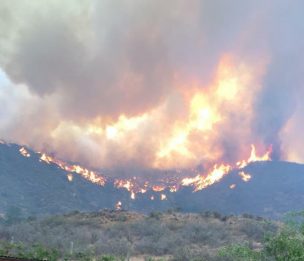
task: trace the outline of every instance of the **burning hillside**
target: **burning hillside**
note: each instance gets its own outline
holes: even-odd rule
[[[271,160],[271,148],[262,155],[260,156],[257,155],[255,146],[251,144],[251,152],[248,159],[239,161],[233,165],[226,164],[214,165],[211,169],[201,173],[196,169],[191,170],[193,176],[186,177],[182,174],[176,175],[175,178],[170,180],[162,179],[151,182],[144,180],[142,176],[136,177],[129,179],[121,179],[117,177],[114,180],[114,186],[117,188],[123,188],[130,192],[131,199],[135,199],[137,193],[145,193],[149,190],[160,193],[161,200],[166,200],[166,196],[163,191],[168,191],[172,193],[177,192],[182,186],[192,186],[195,192],[210,186],[219,181],[232,170],[238,170],[239,174],[243,181],[248,182],[250,179],[250,175],[245,173],[243,169],[250,163],[258,161],[267,161]],[[92,183],[104,186],[109,178],[98,172],[90,170],[79,165],[75,165],[67,163],[61,160],[56,159],[43,153],[37,152],[40,156],[40,161],[50,164],[54,164],[68,173],[67,178],[71,183],[73,180],[73,173],[81,176]],[[27,157],[31,156],[25,147],[21,147],[19,151],[22,156]],[[121,207],[121,204],[116,203]],[[179,173],[177,169],[176,174]]]
[[[233,168],[241,168],[254,159],[249,157],[248,148],[252,143],[262,156],[272,143],[274,159],[303,161],[301,132],[302,116],[303,72],[303,61],[298,54],[303,52],[301,24],[303,4],[297,1],[292,4],[283,1],[265,4],[262,0],[238,1],[229,4],[211,0],[194,0],[191,4],[185,0],[153,0],[128,2],[107,0],[69,1],[54,1],[45,4],[3,0],[0,4],[0,14],[7,14],[0,22],[2,33],[0,37],[0,102],[6,110],[0,113],[0,137],[7,141],[28,146],[45,154],[42,159],[60,165],[64,162],[76,162],[91,169],[133,168],[162,169],[190,169],[194,166],[202,166],[203,176],[200,171],[190,179],[178,180],[171,190],[180,184],[189,184],[199,190],[218,180]],[[64,166],[66,171],[74,172],[102,185],[105,181],[99,174],[79,168],[79,165]],[[117,185],[137,192],[146,190],[144,184],[138,187],[132,183],[116,181]],[[56,159],[49,159],[50,155],[55,155]],[[282,12],[288,20],[282,19]]]
[[[107,208],[125,209],[143,212],[158,211],[175,208],[179,208],[184,211],[197,212],[213,210],[228,214],[247,212],[265,216],[279,216],[286,211],[303,209],[302,201],[298,199],[303,197],[304,165],[277,161],[250,161],[246,167],[239,169],[237,162],[233,164],[222,163],[230,169],[227,174],[225,169],[221,169],[221,164],[208,170],[201,167],[186,169],[159,170],[153,169],[133,177],[124,177],[118,172],[115,178],[115,170],[104,169],[100,171],[83,167],[78,164],[64,162],[42,153],[35,152],[27,147],[1,142],[0,147],[0,209],[0,214],[8,211],[9,206],[15,206],[19,208],[23,216],[40,215],[63,213],[74,210],[91,211]],[[245,160],[247,162],[254,157],[270,156],[270,151],[261,151],[258,147],[250,152],[250,145]],[[144,178],[153,175],[151,179]]]

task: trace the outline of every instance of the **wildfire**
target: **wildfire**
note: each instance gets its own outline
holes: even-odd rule
[[[165,194],[161,194],[160,197],[161,200],[164,201],[162,200],[167,200],[167,196]]]
[[[65,171],[75,173],[81,176],[87,180],[95,184],[97,184],[101,186],[104,186],[106,181],[105,178],[96,172],[88,170],[87,168],[82,167],[78,165],[72,165],[62,161],[54,158],[44,153],[42,153],[40,157],[40,161],[49,164],[54,164]]]
[[[19,149],[19,153],[20,152],[22,156],[26,157],[30,157],[31,156],[29,152],[23,147]]]
[[[205,176],[203,175],[197,175],[196,177],[192,178],[186,178],[182,179],[181,184],[184,186],[194,186],[194,191],[198,191],[203,189],[217,182],[223,178],[223,176],[227,175],[231,169],[231,166],[223,164],[219,165],[221,166],[214,165],[213,169]]]
[[[114,183],[115,187],[120,188],[124,188],[128,190],[128,191],[132,191],[133,186],[133,182],[132,184],[131,180],[125,180],[119,179],[121,180],[116,179]]]
[[[121,210],[122,208],[122,203],[123,202],[119,201],[115,204],[115,209],[117,210]]]
[[[40,161],[42,161],[48,164],[51,164],[53,162],[51,157],[50,157],[43,153],[40,158]]]
[[[67,178],[69,182],[72,182],[73,180],[73,174],[69,173],[68,175],[67,173]]]
[[[261,156],[257,156],[256,151],[255,145],[251,144],[251,149],[250,158],[249,156],[248,160],[243,160],[236,163],[237,167],[241,169],[245,167],[250,163],[260,161],[270,161],[271,159],[272,148],[270,147],[266,152],[266,153]]]
[[[114,186],[117,188],[124,188],[128,191],[130,192],[130,197],[133,201],[136,197],[136,194],[137,192],[144,193],[146,192],[146,190],[142,188],[142,189],[135,190],[136,184],[134,181],[130,180],[116,179],[114,182]]]
[[[231,189],[235,189],[236,188],[236,184],[232,184],[228,187]]]
[[[219,165],[215,164],[212,170],[206,175],[200,174],[192,178],[187,177],[181,180],[181,185],[186,186],[194,186],[194,191],[198,191],[203,189],[219,181],[233,169],[232,165],[224,164]],[[245,167],[250,163],[258,161],[267,161],[271,160],[271,151],[272,153],[271,147],[261,156],[256,155],[256,148],[252,143],[251,147],[251,151],[250,156],[247,160],[243,160],[236,163],[236,168],[241,169]],[[242,171],[238,173],[244,181],[247,182],[251,179],[251,176]]]
[[[205,173],[200,173],[193,177],[186,177],[179,179],[173,178],[162,180],[161,179],[158,185],[150,184],[147,181],[141,182],[135,177],[128,179],[114,179],[114,186],[119,189],[122,188],[126,189],[130,194],[130,198],[135,201],[136,197],[136,193],[141,193],[143,194],[150,190],[160,194],[160,200],[166,200],[167,196],[163,193],[164,191],[177,192],[181,186],[192,186],[195,193],[196,192],[205,188],[219,181],[233,169],[239,169],[239,175],[245,183],[251,179],[251,175],[241,170],[251,162],[260,161],[266,161],[271,160],[271,148],[269,149],[263,154],[261,156],[257,155],[256,149],[255,145],[251,145],[251,150],[249,158],[246,160],[239,161],[235,164],[216,164]],[[78,165],[70,164],[54,158],[44,153],[40,153],[40,161],[49,164],[55,164],[60,168],[68,172],[67,177],[68,181],[73,182],[73,173],[76,173],[92,183],[104,186],[106,183],[106,178],[98,173]],[[30,157],[30,155],[24,147],[21,147],[19,151],[25,157]],[[229,185],[230,189],[235,189],[236,184]],[[196,173],[198,170],[192,169],[192,173]],[[154,196],[150,196],[150,200],[154,200]],[[175,173],[182,173],[179,169]]]
[[[177,192],[178,188],[177,186],[171,186],[170,185],[169,190],[171,193],[176,192]]]
[[[165,190],[166,188],[166,186],[157,185],[153,185],[155,186],[152,186],[152,190],[156,192],[160,192]]]
[[[240,171],[242,172],[239,172],[239,176],[241,177],[244,182],[248,182],[251,178],[251,175],[244,172],[244,171]]]

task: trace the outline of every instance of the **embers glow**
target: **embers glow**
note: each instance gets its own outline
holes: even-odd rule
[[[165,190],[166,188],[166,186],[160,185],[154,185],[153,187],[152,185],[152,190],[156,192],[160,192]]]
[[[171,193],[176,192],[177,192],[178,188],[177,186],[171,186],[170,185],[169,190]]]
[[[251,178],[251,175],[247,173],[243,172],[245,171],[240,171],[242,172],[239,172],[239,176],[241,177],[244,182],[248,182]]]
[[[121,210],[122,208],[122,203],[123,202],[119,201],[115,204],[115,209],[117,210]]]
[[[162,200],[167,200],[167,196],[165,194],[161,194],[160,197],[161,200],[164,201]]]
[[[30,157],[31,156],[29,152],[23,147],[19,149],[19,153],[20,152],[22,156],[26,157]]]
[[[132,184],[131,180],[122,180],[116,179],[114,182],[114,186],[118,188],[124,188],[128,190],[128,191],[132,191],[133,186],[133,182]]]
[[[69,182],[72,182],[73,180],[73,174],[69,173],[68,175],[67,173],[67,178]]]
[[[52,158],[43,153],[40,158],[40,161],[42,161],[48,164],[51,164],[52,162]]]
[[[228,187],[231,189],[235,189],[236,188],[236,184],[232,184]]]
[[[130,192],[130,196],[133,201],[136,197],[135,195],[136,193],[137,192],[145,193],[145,189],[141,189],[138,191],[135,192],[135,182],[130,179],[131,180],[116,179],[114,182],[114,186],[117,188],[125,188],[126,190]]]

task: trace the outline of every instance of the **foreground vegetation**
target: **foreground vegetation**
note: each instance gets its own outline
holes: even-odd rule
[[[66,215],[50,217],[36,220],[31,219],[17,223],[3,223],[0,229],[0,255],[16,256],[25,258],[51,260],[98,260],[103,261],[136,260],[154,260],[195,261],[206,260],[210,261],[267,260],[304,260],[304,226],[302,221],[303,213],[291,214],[285,224],[247,215],[239,216],[223,216],[217,213],[209,212],[198,214],[184,214],[172,211],[161,213],[154,212],[147,216],[123,211],[103,211],[96,213],[84,213],[74,212]]]
[[[269,235],[264,238],[263,245],[262,249],[258,250],[259,251],[252,249],[249,245],[243,244],[238,244],[232,245],[225,247],[220,250],[219,255],[225,257],[227,261],[229,260],[234,261],[241,261],[245,260],[252,261],[269,261],[273,260],[280,261],[299,261],[304,260],[304,212],[299,212],[295,213],[287,214],[287,218],[285,223],[281,230],[277,234],[273,235]]]

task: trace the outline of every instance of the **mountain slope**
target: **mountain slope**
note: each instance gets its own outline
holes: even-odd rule
[[[188,193],[183,193],[183,196],[176,198],[176,202],[185,206],[184,210],[193,211],[200,209],[210,209],[226,213],[244,213],[244,212],[273,217],[279,216],[286,212],[300,210],[304,209],[304,166],[299,164],[284,162],[257,162],[248,166],[245,171],[251,175],[251,179],[247,182],[243,182],[240,178],[237,171],[233,171],[219,182],[207,188],[199,193],[194,193],[188,197]],[[235,188],[230,189],[231,184],[235,184]]]
[[[0,211],[4,212],[11,206],[15,206],[21,208],[26,215],[34,215],[44,213],[60,213],[77,209],[86,210],[94,210],[105,207],[112,207],[117,201],[115,197],[118,193],[114,193],[113,188],[107,186],[101,189],[101,187],[91,183],[80,177],[75,175],[72,183],[67,180],[67,173],[53,164],[49,165],[39,161],[38,155],[32,154],[31,158],[22,157],[19,152],[20,146],[12,144],[8,145],[0,143]],[[128,196],[125,191],[124,196]]]
[[[210,210],[219,211],[226,214],[252,213],[251,214],[273,217],[279,217],[285,212],[304,209],[304,165],[284,162],[260,162],[252,163],[243,170],[252,177],[248,182],[244,182],[239,175],[239,171],[232,171],[219,182],[201,191],[193,193],[193,187],[183,187],[174,194],[168,191],[158,192],[152,191],[142,194],[137,194],[135,200],[130,199],[130,195],[127,190],[114,188],[113,182],[109,182],[103,187],[92,183],[79,176],[74,174],[72,183],[68,180],[66,171],[53,164],[48,164],[39,161],[39,155],[32,152],[30,159],[23,156],[19,153],[20,146],[13,144],[0,144],[0,211],[3,215],[13,206],[19,208],[24,216],[61,213],[77,210],[86,211],[94,211],[104,208],[113,208],[117,202],[121,200],[122,208],[146,212],[171,208],[179,208],[184,211],[198,212]],[[160,200],[160,193],[166,194],[167,200]],[[151,195],[155,198],[152,202]]]

